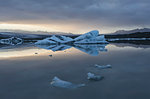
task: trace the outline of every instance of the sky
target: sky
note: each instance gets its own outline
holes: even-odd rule
[[[109,33],[113,32],[117,30],[127,29],[144,28],[149,28],[150,26],[150,20],[149,22],[150,14],[150,0],[0,0],[0,29],[17,29],[33,31],[38,31],[63,32],[80,33],[84,33],[93,30],[99,30],[101,34],[102,33]]]

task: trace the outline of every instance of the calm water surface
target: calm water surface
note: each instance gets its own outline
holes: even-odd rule
[[[72,48],[61,51],[52,52],[53,51],[31,46],[14,48],[6,48],[0,49],[0,93],[0,99],[149,99],[150,97],[150,59],[150,47],[145,48],[130,46],[114,45],[110,44],[105,47],[108,51],[100,51],[99,54],[96,51],[92,52],[87,49],[82,49],[82,51],[77,48]],[[87,85],[81,88],[71,89],[61,88],[52,86],[50,83],[55,76],[56,76],[63,80],[71,82],[76,84],[83,83]],[[100,81],[91,81],[87,80],[87,73],[90,72],[105,77]],[[113,68],[105,69],[98,69],[94,67],[95,64],[104,65],[110,64]]]

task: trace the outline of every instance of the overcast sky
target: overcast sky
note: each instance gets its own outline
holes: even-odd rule
[[[150,16],[150,0],[0,0],[0,28],[5,28],[9,27],[9,29],[24,29],[22,28],[27,29],[32,29],[31,27],[36,30],[60,31],[61,32],[72,32],[76,33],[85,32],[92,30],[98,29],[99,30],[103,33],[112,32],[119,29],[127,29],[138,28],[149,27],[150,25],[150,20],[149,22]]]

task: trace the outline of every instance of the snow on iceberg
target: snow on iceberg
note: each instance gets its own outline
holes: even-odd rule
[[[96,75],[92,73],[88,72],[90,73],[87,73],[87,77],[88,75],[87,79],[89,80],[98,81],[103,79],[103,77],[98,75]]]
[[[91,31],[80,36],[74,39],[76,41],[82,40],[85,39],[89,39],[95,37],[97,37],[99,35],[99,31],[95,30],[94,30],[92,31]]]
[[[73,89],[85,86],[85,84],[74,84],[70,82],[62,80],[57,77],[54,77],[52,80],[51,85],[57,87],[71,89]]]
[[[54,35],[52,36],[42,40],[37,41],[35,44],[38,45],[45,45],[58,44],[62,44],[67,43],[73,41],[73,39],[69,37],[63,36],[58,36]]]
[[[110,65],[101,65],[95,64],[95,68],[96,67],[100,69],[112,68],[112,66]]]
[[[10,37],[12,38],[5,39],[1,39],[0,42],[2,44],[14,45],[18,45],[23,43],[23,40],[20,38],[14,37]]]
[[[65,43],[73,41],[73,39],[69,37],[65,36],[60,36],[64,43]]]

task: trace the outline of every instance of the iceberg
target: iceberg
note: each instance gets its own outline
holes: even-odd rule
[[[5,39],[1,39],[0,42],[2,44],[14,45],[18,45],[23,43],[23,40],[20,38],[14,37],[10,37],[12,38]]]
[[[105,52],[108,50],[104,48],[106,47],[104,46],[106,46],[108,42],[105,39],[104,35],[99,35],[99,31],[95,30],[94,30],[79,36],[75,38],[74,39],[66,36],[62,36],[54,35],[45,39],[41,40],[40,40],[36,42],[35,43],[36,46],[42,48],[49,50],[56,51],[62,51],[70,48],[73,47],[88,54],[93,56],[97,56],[98,55],[100,51]]]
[[[99,35],[99,31],[95,30],[93,31],[91,31],[89,32],[79,36],[73,39],[69,37],[65,36],[60,36],[56,35],[58,36],[54,35],[52,36],[44,39],[42,40],[37,41],[35,44],[38,45],[42,45],[46,44],[44,45],[49,44],[47,45],[54,44],[67,44],[65,43],[69,44],[67,43],[74,44],[98,44],[109,43],[105,40],[105,36],[103,35]]]
[[[101,65],[95,64],[95,68],[96,67],[100,69],[112,68],[112,66],[110,65]]]
[[[71,42],[73,41],[73,39],[69,37],[65,36],[60,36],[64,43]]]
[[[62,80],[55,76],[52,80],[51,85],[57,87],[70,89],[74,89],[85,86],[85,84],[74,84],[70,82]]]
[[[52,36],[42,40],[38,40],[38,41],[34,43],[37,45],[45,45],[58,44],[62,44],[67,43],[73,41],[73,39],[69,37],[63,36],[58,36],[54,35]]]
[[[88,75],[87,79],[89,80],[98,81],[103,79],[103,77],[98,75],[96,75],[92,73],[88,72],[90,73],[87,73],[87,77]]]
[[[76,43],[81,44],[93,44],[104,43],[108,43],[105,39],[104,35],[100,35],[99,37],[99,31],[95,30],[91,31],[80,36],[74,39],[76,41],[73,43],[78,44]]]
[[[50,36],[49,38],[48,36],[48,38],[42,40],[38,40],[38,41],[34,43],[37,45],[47,45],[56,44],[56,42],[52,41]]]
[[[99,31],[95,30],[91,31],[80,36],[74,39],[75,41],[79,41],[80,40],[93,38],[98,36],[99,35]]]

